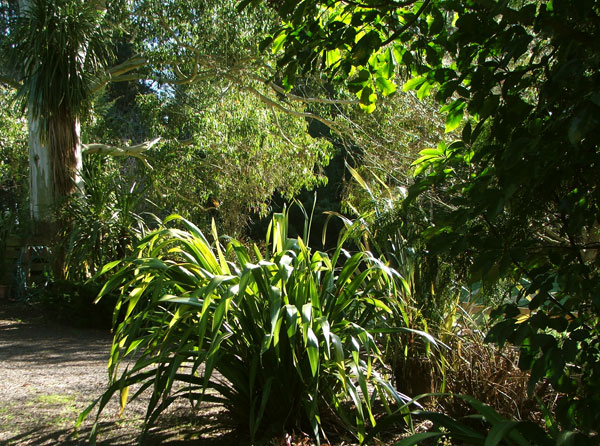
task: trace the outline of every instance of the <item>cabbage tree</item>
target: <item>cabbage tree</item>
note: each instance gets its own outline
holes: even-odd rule
[[[20,0],[19,5],[19,15],[13,22],[11,33],[10,59],[20,81],[17,93],[23,111],[27,111],[29,123],[31,208],[33,219],[38,222],[50,222],[57,206],[74,192],[77,181],[77,173],[81,164],[80,118],[84,115],[90,102],[93,77],[109,59],[102,23],[105,15],[104,1],[85,2],[80,0]]]

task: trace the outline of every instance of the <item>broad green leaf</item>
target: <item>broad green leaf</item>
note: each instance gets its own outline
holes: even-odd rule
[[[211,229],[213,237],[215,241],[215,245],[217,252],[220,266],[223,274],[230,274],[229,268],[226,260],[221,249],[217,230],[216,225],[214,218],[211,221]]]
[[[279,288],[272,286],[270,296],[270,328],[271,326],[270,335],[270,339],[272,339],[275,347],[277,346],[279,339],[279,331],[282,321],[280,317],[281,310],[282,306],[281,291]]]
[[[113,268],[121,263],[121,260],[115,260],[117,261],[110,262],[104,265],[100,271],[95,275],[100,276],[101,276],[112,270]]]
[[[266,382],[263,389],[261,396],[260,408],[255,421],[255,428],[252,433],[253,437],[256,435],[256,431],[260,425],[260,423],[263,417],[265,409],[269,400],[273,381],[274,377],[269,377]]]
[[[98,303],[100,299],[104,296],[108,294],[123,284],[125,279],[122,276],[123,273],[115,275],[106,282],[101,289],[98,296],[94,302]]]
[[[421,85],[417,90],[417,98],[421,100],[422,100],[428,96],[433,86],[432,84],[426,81],[421,84]]]
[[[365,395],[364,401],[367,412],[369,416],[369,420],[372,426],[376,426],[376,422],[372,412],[370,398],[368,398],[369,392],[365,375],[363,372],[362,368],[357,366],[355,370],[358,380],[362,395]]]
[[[285,311],[287,330],[287,334],[289,339],[293,339],[296,334],[297,330],[298,322],[299,315],[297,309],[294,305],[285,305]]]
[[[340,293],[346,285],[348,281],[360,265],[363,258],[363,253],[359,252],[352,255],[352,257],[345,262],[343,267],[339,275],[337,283],[338,289]]]
[[[395,83],[392,81],[386,78],[382,77],[378,77],[377,79],[376,77],[376,85],[378,89],[382,94],[385,97],[389,96],[395,92],[397,88]]]
[[[224,316],[225,316],[228,305],[230,298],[222,298],[217,306],[213,317],[212,326],[212,331],[217,333],[218,328],[222,325]]]
[[[370,86],[365,86],[359,93],[360,104],[363,106],[368,106],[372,104],[377,100],[377,96],[376,94]]]
[[[419,89],[426,81],[426,76],[416,76],[408,81],[403,85],[402,90],[406,92],[406,91],[415,90]]]
[[[358,366],[359,362],[360,343],[358,341],[355,336],[350,336],[350,342],[349,346],[352,357],[355,365]]]
[[[319,370],[319,343],[317,337],[310,326],[307,333],[307,352],[309,359],[312,375],[314,377],[316,377]]]
[[[357,414],[357,421],[364,425],[364,418],[363,407],[359,392],[354,383],[350,379],[346,380],[348,392],[356,408]]]
[[[272,54],[275,54],[279,52],[282,48],[285,41],[287,37],[287,35],[285,32],[281,32],[278,36],[273,39],[272,46]]]
[[[337,334],[332,332],[331,335],[331,342],[334,348],[333,351],[334,351],[334,355],[333,359],[337,362],[341,364],[343,364],[343,363],[345,359],[344,350],[342,342],[340,338]]]
[[[358,182],[361,187],[371,195],[371,191],[365,180],[363,178],[358,172],[358,171],[353,168],[347,164],[346,163],[346,168],[351,174],[354,179]]]
[[[341,54],[339,50],[335,49],[330,51],[326,51],[326,68],[330,68],[337,64],[341,59]]]
[[[518,421],[507,420],[503,420],[494,423],[491,428],[485,440],[484,446],[496,446],[504,442],[509,439],[522,446],[529,446],[530,442],[525,440],[515,429],[519,423]],[[509,435],[512,434],[519,434],[515,439],[515,435]]]
[[[438,147],[434,148],[429,148],[421,150],[419,153],[422,157],[428,156],[435,157],[440,157],[444,155],[446,150],[444,149],[446,149],[445,145],[438,145]]]
[[[471,396],[467,395],[460,395],[458,397],[464,400],[472,406],[477,412],[485,417],[488,422],[492,424],[499,423],[504,421],[502,417],[490,406],[482,402]]]
[[[126,356],[137,349],[137,347],[143,343],[144,341],[144,339],[137,339],[133,341],[132,341],[123,355],[124,356]]]
[[[135,288],[129,293],[128,306],[125,316],[127,319],[137,304],[140,298],[146,289],[149,283],[146,283],[141,286]]]
[[[302,320],[303,324],[307,324],[311,323],[312,319],[312,303],[308,302],[302,306]]]
[[[369,31],[360,38],[353,47],[351,51],[352,56],[355,66],[365,65],[370,58],[374,50],[378,49],[382,42],[378,32],[376,31]]]
[[[442,413],[421,411],[416,411],[412,413],[425,418],[433,422],[435,427],[443,427],[448,430],[453,438],[458,438],[464,441],[469,441],[474,443],[472,444],[480,444],[484,442],[485,437],[480,433]]]
[[[235,276],[225,275],[217,275],[213,276],[208,285],[201,290],[201,296],[208,296],[212,295],[219,286],[225,283],[231,282],[236,280]]]
[[[452,131],[459,127],[464,115],[464,111],[466,104],[465,100],[461,98],[456,100],[452,103],[444,107],[439,111],[447,113],[446,118],[445,133],[452,132]]]
[[[323,317],[320,322],[321,326],[321,327],[325,341],[327,359],[331,357],[330,344],[330,339],[331,335],[329,322]]]
[[[374,100],[373,102],[372,102],[368,104],[363,104],[362,102],[359,104],[361,109],[366,113],[369,114],[374,112],[376,108],[376,105]]]
[[[126,407],[129,391],[129,386],[126,386],[120,389],[120,410],[119,414],[121,417]]]
[[[365,302],[373,305],[379,309],[382,310],[387,313],[391,314],[392,312],[391,308],[382,301],[383,300],[372,298],[365,298]]]

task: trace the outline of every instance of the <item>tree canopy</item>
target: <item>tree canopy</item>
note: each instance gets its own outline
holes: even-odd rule
[[[310,187],[324,180],[318,169],[328,161],[331,151],[326,141],[310,138],[306,129],[310,119],[324,119],[310,113],[302,103],[285,101],[278,86],[267,81],[274,69],[269,68],[269,59],[258,54],[257,43],[274,21],[274,15],[265,10],[238,13],[233,2],[88,2],[84,5],[76,0],[35,1],[18,5],[2,1],[3,39],[2,58],[10,61],[1,81],[16,89],[30,120],[39,119],[43,133],[40,138],[51,150],[41,152],[35,166],[43,165],[44,154],[51,153],[53,176],[60,195],[71,195],[80,163],[75,149],[83,141],[83,154],[102,152],[148,159],[156,166],[153,200],[159,203],[179,203],[170,210],[198,215],[217,203],[231,230],[236,231],[245,225],[249,214],[256,212],[264,214],[270,197],[277,193],[290,197],[304,187]],[[247,170],[244,183],[233,181]],[[60,121],[63,125],[58,132],[51,123]],[[78,120],[82,120],[82,141],[79,134]],[[292,159],[299,169],[288,169]]]

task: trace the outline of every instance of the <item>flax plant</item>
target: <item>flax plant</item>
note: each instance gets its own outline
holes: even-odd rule
[[[262,252],[255,246],[249,248],[234,239],[222,247],[213,224],[213,244],[196,227],[178,215],[167,218],[163,227],[143,238],[127,261],[109,263],[100,273],[117,270],[104,287],[100,297],[117,289],[121,291],[114,315],[115,333],[109,365],[110,385],[103,395],[80,416],[79,424],[97,404],[99,415],[113,395],[120,394],[122,408],[126,405],[129,386],[138,384],[139,388],[132,398],[149,388],[152,393],[146,413],[145,431],[151,427],[161,413],[177,398],[188,398],[194,405],[208,401],[221,403],[232,412],[253,441],[261,436],[299,429],[310,431],[318,442],[333,427],[349,432],[362,442],[378,417],[373,405],[377,400],[389,412],[407,402],[378,371],[381,357],[372,333],[383,314],[391,312],[386,302],[393,289],[392,271],[365,250],[351,254],[343,249],[343,236],[332,255],[310,249],[302,238],[292,239],[287,237],[287,217],[286,213],[274,215],[267,237],[268,252]],[[134,358],[135,364],[123,367],[124,360]]]

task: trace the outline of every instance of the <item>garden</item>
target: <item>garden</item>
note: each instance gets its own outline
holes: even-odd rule
[[[9,444],[85,444],[426,445],[600,445],[600,185],[600,7],[594,0],[301,0],[93,0],[0,0],[0,348],[1,366],[0,441]],[[69,392],[54,379],[62,368]],[[49,391],[16,390],[22,386],[47,386]]]

